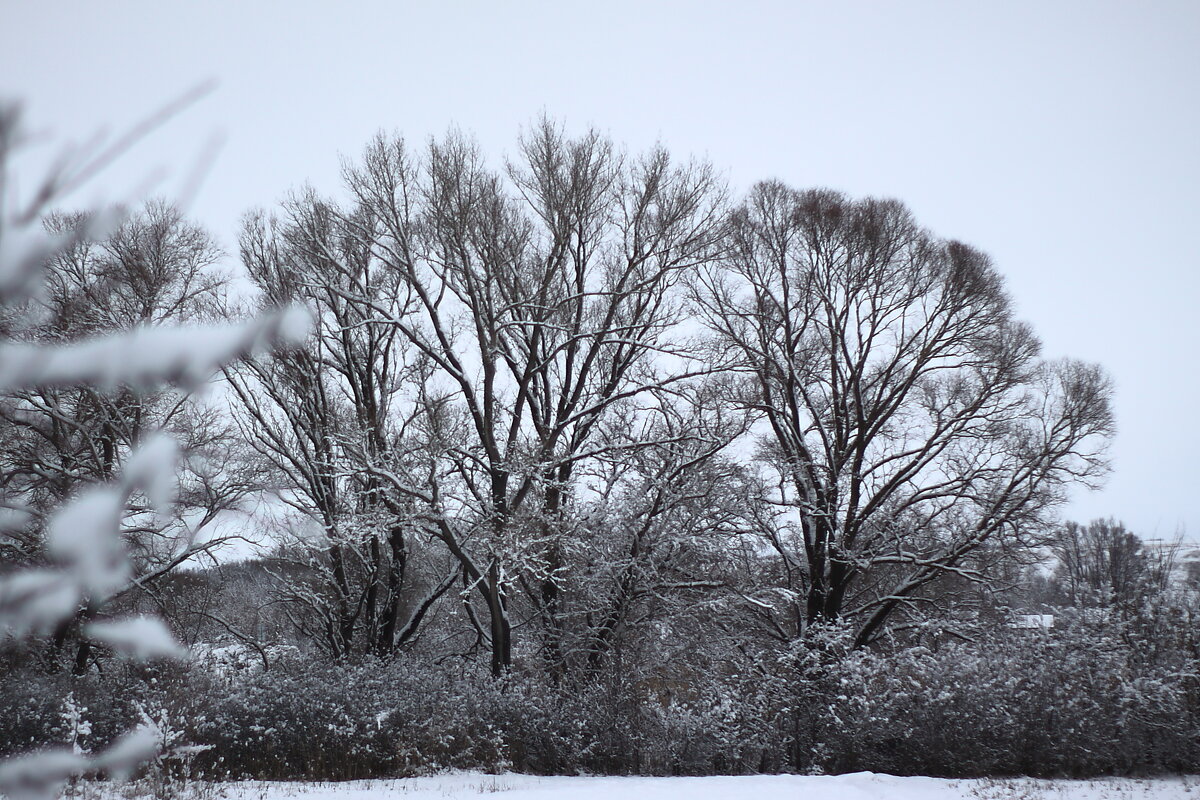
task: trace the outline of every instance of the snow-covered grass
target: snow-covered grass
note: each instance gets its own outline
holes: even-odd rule
[[[180,790],[157,793],[159,797],[178,797],[184,800],[365,800],[393,798],[400,800],[453,800],[499,794],[507,800],[719,800],[743,798],[754,800],[1142,800],[1200,800],[1200,777],[1076,780],[1000,779],[955,780],[921,777],[900,777],[865,772],[836,776],[775,776],[667,778],[630,777],[539,777],[513,774],[493,775],[462,773],[407,779],[356,781],[342,783],[282,782],[194,783]],[[117,800],[156,796],[148,785],[108,786],[101,784],[82,784],[70,793],[79,800]]]

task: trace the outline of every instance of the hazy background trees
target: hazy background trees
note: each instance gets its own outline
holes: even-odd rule
[[[1051,545],[1055,561],[1054,580],[1056,589],[1070,605],[1080,607],[1096,607],[1117,606],[1128,610],[1137,608],[1149,597],[1161,594],[1169,586],[1183,548],[1182,541],[1158,543],[1163,547],[1152,549],[1119,521],[1110,518],[1091,522],[1085,525],[1070,520],[1058,529]]]

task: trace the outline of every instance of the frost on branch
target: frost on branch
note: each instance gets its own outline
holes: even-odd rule
[[[154,724],[144,724],[122,736],[107,749],[94,758],[88,768],[92,770],[103,770],[118,778],[126,777],[141,764],[156,757],[160,750],[161,732]]]
[[[90,638],[141,661],[162,658],[186,659],[189,655],[187,650],[177,642],[165,624],[158,619],[145,615],[112,621],[90,623],[85,629],[85,634]]]
[[[292,309],[243,323],[204,327],[155,328],[149,327],[65,346],[34,344],[6,345],[0,368],[0,391],[19,389],[87,385],[110,388],[122,385],[143,390],[165,382],[195,389],[230,361],[261,352],[279,343],[296,343],[304,339],[308,324],[306,312],[300,309]]]
[[[58,512],[50,522],[46,539],[48,552],[63,563],[67,572],[91,598],[102,601],[124,586],[130,576],[130,567],[118,531],[125,498],[124,493],[112,487],[97,487],[86,492]]]
[[[129,460],[125,467],[124,476],[126,484],[132,488],[141,488],[154,510],[164,514],[169,509],[175,490],[175,482],[173,478],[179,456],[177,443],[169,436],[159,434],[143,444]]]
[[[0,791],[10,800],[51,800],[57,796],[59,787],[68,779],[87,772],[104,771],[116,778],[125,777],[140,765],[156,756],[159,752],[160,732],[154,725],[143,725],[121,737],[108,748],[92,758],[74,752],[69,748],[57,748],[10,759],[0,762]]]
[[[112,207],[82,217],[78,224],[64,233],[50,233],[37,226],[20,224],[19,220],[0,218],[0,306],[9,307],[36,295],[41,283],[43,264],[56,254],[82,242],[95,240],[102,237],[119,225],[125,215],[118,209]],[[0,111],[0,127],[5,123]]]
[[[11,800],[48,800],[57,796],[58,787],[66,780],[87,770],[90,760],[66,748],[60,748],[6,760],[0,764],[0,790]]]
[[[59,622],[75,613],[79,603],[80,595],[77,583],[67,575],[57,570],[41,569],[29,569],[0,579],[0,641],[7,637],[22,638],[49,634]]]
[[[128,498],[135,491],[142,490],[157,510],[165,511],[171,502],[174,489],[173,475],[177,457],[177,448],[169,437],[160,435],[152,438],[133,454],[119,483],[89,489],[59,511],[50,521],[46,539],[48,552],[63,564],[67,575],[75,581],[81,593],[94,602],[101,602],[126,586],[130,576],[130,567],[124,545],[119,534],[120,520]]]
[[[206,327],[168,328],[149,326],[62,345],[29,342],[28,314],[41,292],[47,263],[72,248],[108,235],[126,216],[115,207],[73,217],[70,224],[49,229],[42,223],[57,202],[107,161],[109,153],[81,161],[60,161],[57,169],[33,186],[30,203],[21,207],[8,182],[10,158],[21,142],[16,106],[0,104],[0,291],[0,311],[6,319],[7,341],[0,341],[0,392],[7,394],[36,389],[88,386],[106,391],[127,388],[143,392],[169,382],[192,390],[232,361],[281,345],[297,344],[307,336],[309,321],[303,310],[279,310],[245,322]],[[173,500],[178,448],[168,436],[145,438],[130,457],[120,478],[88,487],[50,517],[44,530],[47,553],[59,568],[22,569],[0,576],[0,639],[44,636],[81,613],[88,619],[103,611],[104,602],[128,586],[133,572],[119,528],[133,494],[140,493],[157,513],[167,513]],[[53,797],[67,778],[95,770],[124,776],[160,751],[160,732],[150,724],[129,733],[105,751],[90,758],[70,750],[49,750],[0,761],[0,793],[19,800]],[[113,621],[94,621],[84,627],[87,638],[139,659],[187,655],[160,620],[137,617]],[[21,497],[0,497],[5,515],[0,521],[0,536],[23,525]]]

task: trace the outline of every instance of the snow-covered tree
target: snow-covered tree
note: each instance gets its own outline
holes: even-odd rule
[[[674,163],[662,148],[640,157],[624,156],[595,131],[572,140],[543,120],[521,141],[520,158],[501,175],[487,169],[477,148],[457,134],[432,144],[422,158],[397,139],[378,137],[345,175],[351,198],[348,208],[306,194],[288,204],[286,229],[264,239],[259,228],[246,247],[252,273],[300,288],[320,308],[325,342],[312,355],[299,394],[270,398],[278,414],[288,403],[321,416],[324,431],[283,435],[264,445],[278,454],[298,438],[319,451],[304,461],[311,466],[333,463],[335,450],[359,459],[357,481],[391,512],[415,518],[451,554],[464,579],[469,615],[491,652],[492,672],[503,673],[512,661],[511,603],[521,577],[527,582],[551,652],[558,646],[562,532],[580,464],[604,454],[653,444],[628,437],[603,438],[604,423],[619,409],[644,401],[650,408],[711,365],[698,364],[680,334],[683,277],[721,244],[723,188],[708,165]],[[383,374],[357,376],[345,341],[373,341],[404,363]],[[364,386],[388,401],[364,406],[367,395],[354,394],[343,424],[318,407]],[[296,475],[310,497],[335,492],[325,475]],[[359,432],[378,429],[391,408],[388,434],[374,439]],[[262,402],[246,392],[239,398],[259,420],[268,415],[251,407]],[[332,394],[322,373],[347,388]]]
[[[1107,470],[1103,454],[1113,429],[1109,381],[1099,367],[1074,361],[1043,361],[1032,329],[1016,320],[1001,278],[984,254],[963,244],[939,239],[922,229],[899,201],[853,200],[832,191],[796,191],[776,182],[756,186],[730,219],[730,245],[720,265],[705,271],[695,300],[720,342],[739,355],[743,384],[734,400],[762,413],[769,427],[762,441],[762,460],[780,479],[777,501],[793,506],[799,526],[795,560],[803,566],[802,615],[809,623],[849,615],[859,622],[857,642],[871,641],[897,612],[916,611],[932,598],[925,590],[948,573],[972,580],[986,579],[985,565],[971,559],[984,552],[1002,553],[1043,542],[1053,509],[1065,499],[1068,486],[1093,482]]]

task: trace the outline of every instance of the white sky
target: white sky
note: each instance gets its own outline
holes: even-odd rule
[[[574,129],[593,123],[633,149],[661,140],[678,154],[708,156],[741,189],[762,178],[902,199],[930,229],[989,251],[1006,277],[1022,316],[1034,324],[1051,356],[1070,355],[1104,363],[1116,381],[1118,422],[1114,473],[1103,492],[1079,495],[1066,514],[1082,520],[1114,514],[1144,536],[1200,535],[1200,377],[1200,2],[737,2],[280,2],[160,2],[0,0],[0,94],[27,100],[28,120],[51,141],[29,153],[22,173],[35,175],[63,143],[85,141],[100,128],[119,134],[198,83],[216,78],[218,90],[154,133],[96,181],[113,199],[137,195],[157,168],[167,172],[155,191],[178,197],[215,139],[224,142],[188,209],[232,250],[239,217],[307,180],[322,190],[336,190],[339,154],[356,155],[377,129],[395,130],[418,142],[455,124],[473,133],[493,157],[511,149],[519,128],[544,110]]]

